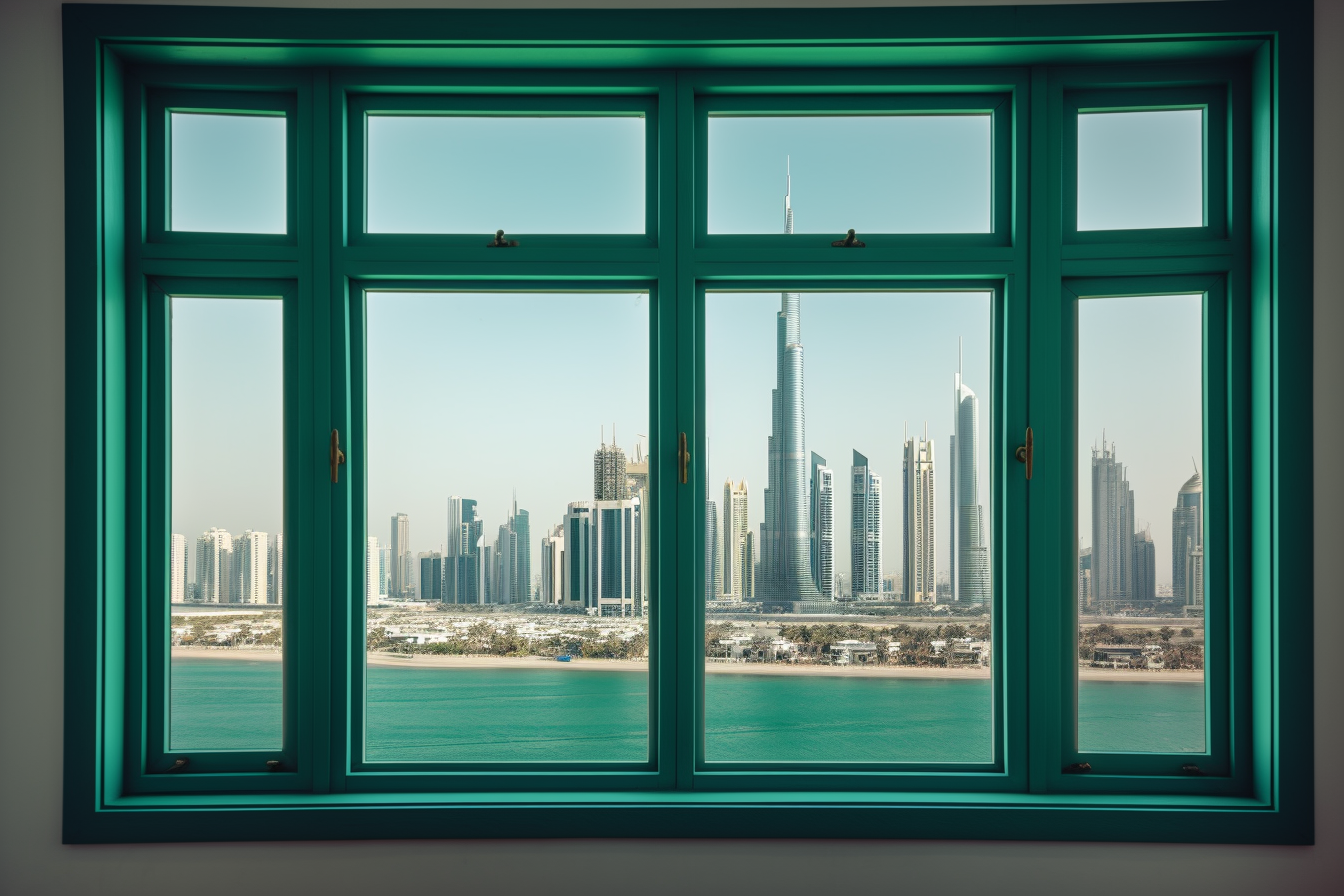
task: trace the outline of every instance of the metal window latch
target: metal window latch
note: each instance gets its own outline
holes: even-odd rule
[[[848,229],[847,235],[844,239],[833,241],[830,246],[840,248],[862,248],[866,247],[866,243],[856,238],[855,229]]]
[[[269,772],[274,772],[281,771],[282,767],[281,760],[267,760],[265,764]]]
[[[174,761],[172,766],[168,769],[168,773],[180,772],[186,768],[188,764],[188,758],[179,758]]]
[[[1067,766],[1063,769],[1063,773],[1068,774],[1081,774],[1090,773],[1092,770],[1090,763],[1085,762],[1081,763],[1077,763]]]
[[[1183,775],[1192,776],[1202,776],[1205,774],[1197,764],[1186,764],[1181,766],[1180,770]]]
[[[678,458],[679,479],[681,484],[688,484],[688,470],[690,458],[690,454],[688,449],[686,433],[682,432],[679,439]]]
[[[339,480],[339,466],[344,465],[346,461],[345,453],[339,448],[339,435],[338,430],[334,429],[331,431],[329,455],[331,482],[336,485]]]
[[[1032,427],[1027,427],[1025,437],[1025,444],[1016,448],[1015,457],[1018,462],[1025,464],[1025,474],[1027,480],[1031,480],[1033,473],[1034,451],[1034,439]]]
[[[505,233],[502,229],[497,231],[492,242],[488,243],[486,247],[516,247],[520,244],[517,240],[505,239]]]

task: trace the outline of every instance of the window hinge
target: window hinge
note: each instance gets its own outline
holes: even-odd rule
[[[188,758],[178,758],[173,763],[171,767],[167,771],[170,773],[178,772],[184,770],[188,764]]]
[[[502,229],[497,231],[493,240],[486,247],[516,247],[520,244],[517,240],[505,239],[505,233]]]
[[[1015,453],[1015,457],[1018,462],[1025,464],[1025,476],[1028,481],[1032,479],[1034,460],[1034,439],[1032,427],[1028,426],[1025,435],[1025,443],[1017,448]]]
[[[1182,765],[1180,770],[1183,775],[1192,776],[1204,776],[1205,774],[1198,765],[1192,763]]]
[[[269,772],[276,772],[282,770],[282,764],[280,760],[276,760],[267,760],[265,764]]]
[[[329,457],[331,482],[336,485],[339,480],[339,466],[346,464],[346,456],[339,446],[339,434],[337,429],[331,430]]]
[[[1067,766],[1063,769],[1063,773],[1068,774],[1081,774],[1090,773],[1092,770],[1090,763],[1085,762],[1081,763],[1077,763]]]
[[[690,455],[687,445],[687,437],[685,432],[681,432],[679,440],[678,459],[679,478],[681,484],[687,484]]]
[[[862,248],[866,247],[866,243],[856,238],[855,229],[849,229],[845,238],[831,242],[831,246],[839,248]]]

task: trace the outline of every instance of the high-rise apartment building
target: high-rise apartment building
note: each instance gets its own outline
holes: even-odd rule
[[[980,500],[978,486],[979,428],[977,395],[962,381],[960,347],[958,371],[954,376],[954,431],[949,440],[950,476],[950,522],[951,530],[949,568],[953,600],[987,605],[991,598],[989,552],[983,506]]]
[[[836,596],[834,577],[834,473],[823,457],[814,452],[811,454],[810,509],[810,546],[812,571],[817,589],[823,599],[834,600]]]
[[[1179,490],[1176,505],[1172,514],[1172,569],[1173,599],[1187,606],[1203,606],[1202,571],[1203,545],[1202,540],[1202,477],[1197,471]],[[1193,565],[1199,569],[1199,578],[1197,584],[1190,572],[1192,566],[1191,557],[1198,551],[1199,562]]]
[[[532,590],[532,574],[530,528],[530,517],[528,511],[518,509],[515,498],[511,525],[516,537],[514,585],[512,603],[531,602],[534,597]]]
[[[448,498],[447,522],[448,537],[444,558],[444,602],[459,604],[479,604],[484,602],[479,574],[480,565],[478,552],[484,533],[484,524],[477,511],[477,501],[455,495]]]
[[[389,588],[389,597],[401,599],[413,596],[414,584],[409,532],[409,515],[402,513],[397,513],[391,517],[391,531],[390,544],[393,561],[392,573]]]
[[[1156,569],[1155,546],[1149,530],[1145,528],[1142,532],[1138,532],[1134,535],[1132,556],[1133,568],[1131,579],[1131,603],[1152,606],[1156,601],[1156,583],[1155,579]]]
[[[645,611],[641,598],[645,592],[642,577],[645,570],[642,508],[638,497],[623,500],[570,503],[563,524],[563,568],[564,590],[561,603],[566,606],[581,606],[600,616],[639,616]]]
[[[881,595],[882,554],[881,477],[873,473],[866,457],[854,450],[851,474],[851,558],[852,594],[855,599],[877,599]]]
[[[234,541],[234,602],[253,604],[267,603],[268,541],[267,533],[247,530]]]
[[[749,531],[748,502],[748,487],[746,479],[735,485],[730,478],[724,484],[723,566],[722,597],[741,601],[746,595],[747,538]]]
[[[436,552],[420,552],[416,558],[417,577],[416,592],[419,600],[426,601],[443,601],[443,574],[442,553]]]
[[[595,530],[592,505],[588,502],[573,502],[568,505],[567,512],[561,525],[564,548],[562,562],[564,584],[556,602],[563,606],[582,607],[592,606],[593,577],[592,568]]]
[[[722,596],[722,550],[720,532],[716,502],[706,499],[704,561],[705,592],[704,597],[706,601],[720,600]]]
[[[284,603],[286,584],[284,557],[284,533],[277,533],[270,546],[269,550],[268,571],[269,581],[268,604],[280,605]]]
[[[902,525],[903,531],[902,600],[908,602],[937,602],[936,563],[937,524],[936,520],[934,442],[927,438],[927,430],[923,439],[906,438],[903,453]]]
[[[364,596],[367,605],[373,605],[379,602],[380,596],[379,586],[380,570],[380,551],[376,536],[368,536],[366,540]]]
[[[564,527],[563,523],[552,528],[541,540],[539,563],[541,576],[540,597],[542,603],[552,605],[563,605],[565,601],[564,580]]]
[[[170,565],[169,598],[171,603],[183,603],[186,599],[187,552],[185,535],[173,533],[170,540]]]
[[[1091,469],[1092,505],[1091,509],[1092,559],[1092,579],[1098,612],[1107,613],[1130,601],[1132,594],[1134,523],[1133,517],[1134,497],[1123,465],[1119,462],[1115,444],[1108,445],[1103,437],[1101,449],[1093,448]]]
[[[746,534],[744,554],[745,558],[743,566],[744,574],[744,584],[743,595],[745,600],[753,600],[756,596],[756,579],[759,569],[759,562],[757,557],[756,538],[755,532],[749,530]]]
[[[767,445],[767,483],[764,493],[764,519],[761,526],[761,579],[757,582],[760,599],[770,605],[801,609],[798,605],[823,600],[813,574],[809,516],[808,461],[805,436],[803,347],[801,337],[800,294],[783,292],[776,322],[776,385],[772,392],[771,432]],[[785,233],[792,234],[791,179],[786,171]]]
[[[380,546],[378,551],[379,569],[379,576],[378,593],[381,598],[386,598],[389,594],[391,570],[391,548],[386,546]]]
[[[232,555],[233,541],[231,535],[226,530],[212,528],[198,537],[196,544],[196,586],[197,600],[208,603],[229,603],[232,599]]]

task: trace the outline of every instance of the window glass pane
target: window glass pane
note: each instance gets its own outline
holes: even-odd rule
[[[963,115],[804,116],[710,116],[708,127],[708,233],[768,233],[789,232],[843,235],[851,227],[860,235],[875,233],[986,233],[991,232],[991,116],[985,114]],[[791,191],[793,215],[782,229],[779,199],[787,168],[799,171],[798,191]]]
[[[287,231],[286,154],[286,117],[279,115],[247,115],[180,113],[171,113],[171,198],[170,229],[176,231],[283,234]]]
[[[422,294],[379,292],[367,294],[368,507],[365,590],[367,620],[366,759],[373,760],[544,761],[643,761],[648,760],[649,461],[647,451],[649,376],[649,299],[645,294]]]
[[[1204,225],[1203,141],[1204,115],[1202,109],[1111,113],[1084,113],[1078,115],[1078,229],[1085,230],[1199,227]]]
[[[276,299],[172,298],[172,528],[169,571],[171,630],[170,749],[279,749],[282,732],[281,654],[283,638],[281,608],[285,598],[282,457],[282,303]]]
[[[367,117],[367,231],[373,233],[472,233],[486,235],[503,228],[508,234],[645,233],[645,119],[641,116],[569,117],[503,117],[371,115]]]
[[[706,408],[709,446],[704,561],[706,592],[705,758],[710,761],[843,762],[869,761],[992,762],[990,501],[989,472],[991,295],[987,293],[888,293],[710,293],[706,301]],[[893,354],[889,338],[896,332],[919,333]]]
[[[1201,752],[1205,746],[1203,489],[1202,299],[1201,295],[1088,299],[1078,305],[1078,605],[1078,747],[1088,751]]]

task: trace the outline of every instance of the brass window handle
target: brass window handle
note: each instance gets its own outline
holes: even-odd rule
[[[687,445],[687,438],[685,432],[681,432],[679,440],[678,457],[678,463],[680,484],[688,484],[688,470],[690,458],[690,454]]]
[[[339,446],[339,435],[338,430],[334,429],[331,432],[329,453],[329,457],[331,480],[332,484],[337,484],[339,480],[339,466],[344,465],[346,461],[346,456]]]
[[[1015,454],[1016,459],[1025,465],[1025,472],[1027,481],[1031,480],[1033,473],[1034,451],[1034,440],[1032,428],[1026,428],[1025,444],[1017,448]]]

